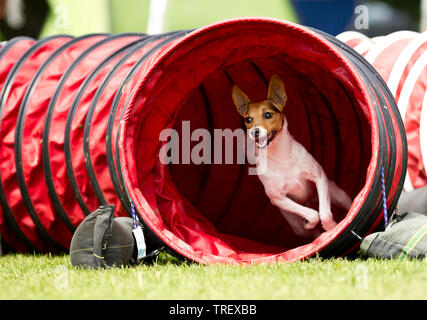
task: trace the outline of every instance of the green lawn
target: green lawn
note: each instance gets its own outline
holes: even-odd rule
[[[105,270],[80,270],[72,267],[67,256],[52,257],[48,256],[10,255],[0,258],[0,299],[427,299],[427,261],[391,261],[371,259],[353,261],[342,259],[325,260],[315,259],[289,264],[246,266],[179,264],[165,256],[161,257],[157,263],[151,266],[128,267]]]

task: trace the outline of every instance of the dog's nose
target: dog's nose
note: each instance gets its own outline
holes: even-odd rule
[[[251,130],[251,134],[254,138],[258,138],[260,136],[261,130],[258,128],[253,128],[255,129]]]

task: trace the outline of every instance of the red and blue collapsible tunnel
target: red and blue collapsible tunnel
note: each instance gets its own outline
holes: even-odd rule
[[[281,20],[262,18],[242,18],[219,22],[193,31],[178,31],[160,35],[126,34],[92,34],[81,37],[53,36],[36,41],[28,38],[16,38],[4,44],[0,52],[0,196],[1,200],[0,231],[4,241],[17,252],[56,252],[68,250],[74,230],[84,218],[101,204],[116,204],[117,216],[131,215],[131,201],[147,235],[161,247],[176,255],[196,262],[240,264],[299,260],[318,254],[324,257],[348,255],[357,249],[362,237],[383,227],[384,209],[381,179],[383,174],[388,213],[392,212],[402,189],[406,171],[407,152],[405,132],[396,104],[385,83],[373,68],[354,50],[329,35]],[[181,134],[183,121],[189,121],[192,130],[202,128],[208,130],[245,128],[231,98],[231,85],[236,84],[254,101],[265,100],[268,81],[274,73],[284,80],[288,97],[285,113],[291,133],[320,163],[328,176],[351,196],[353,203],[348,213],[333,206],[333,213],[338,225],[314,240],[296,236],[276,207],[270,203],[257,176],[248,174],[249,163],[185,163],[165,165],[159,157],[159,151],[165,142],[158,140],[163,129],[174,128]]]

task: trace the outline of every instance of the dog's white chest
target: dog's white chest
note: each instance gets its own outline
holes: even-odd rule
[[[269,159],[267,165],[267,170],[263,173],[259,175],[259,177],[265,188],[266,193],[270,198],[279,197],[286,195],[299,202],[305,202],[312,196],[313,190],[312,186],[308,180],[304,177],[305,173],[297,165],[285,162],[279,162]],[[294,170],[289,170],[290,166]]]

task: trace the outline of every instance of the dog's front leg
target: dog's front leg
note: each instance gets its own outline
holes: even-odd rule
[[[286,219],[292,230],[295,234],[301,237],[309,238],[309,237],[313,239],[317,238],[320,234],[316,228],[314,231],[305,229],[305,220],[300,216],[293,213],[288,212],[280,208],[279,209],[283,217]]]
[[[297,215],[305,219],[304,228],[307,229],[312,229],[316,226],[319,221],[319,214],[317,211],[299,204],[287,197],[281,198],[277,197],[271,200],[272,204],[287,212]],[[285,214],[282,212],[283,216]]]
[[[319,214],[321,223],[323,228],[327,231],[331,229],[336,226],[336,222],[334,221],[333,216],[331,210],[330,196],[329,189],[328,185],[329,181],[325,173],[322,171],[318,176],[315,182],[318,193],[319,203]]]

